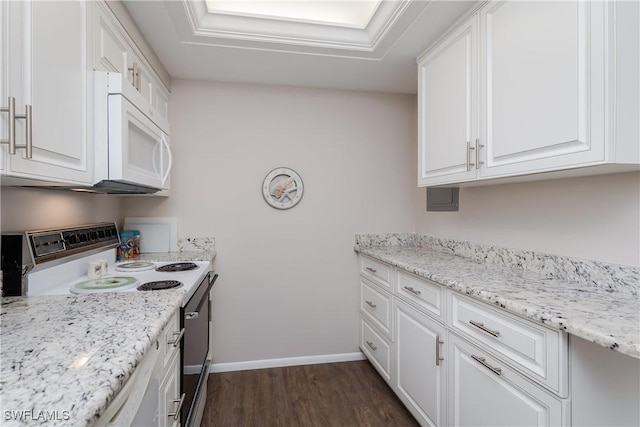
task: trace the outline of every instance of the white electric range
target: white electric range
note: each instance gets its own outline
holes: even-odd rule
[[[128,260],[116,263],[117,230],[114,224],[101,224],[85,228],[74,228],[27,233],[27,242],[33,255],[35,267],[27,276],[27,296],[98,293],[111,292],[141,292],[137,289],[148,283],[166,282],[179,282],[179,287],[186,291],[183,306],[191,297],[202,280],[210,269],[210,261],[192,261],[157,262],[144,260]],[[106,261],[108,269],[104,276],[90,279],[87,275],[90,263],[100,260]],[[189,268],[185,271],[156,271],[170,265]],[[160,290],[170,287],[159,283]],[[99,235],[95,230],[101,228],[105,231]],[[133,268],[125,268],[133,265],[138,262]]]
[[[120,242],[115,224],[104,223],[61,229],[24,232],[24,245],[29,251],[33,266],[27,276],[26,296],[60,295],[79,293],[132,292],[165,292],[161,290],[138,290],[147,283],[158,282],[178,282],[185,292],[180,313],[181,360],[182,370],[180,381],[181,400],[174,418],[180,420],[182,426],[189,427],[199,425],[206,400],[207,381],[211,359],[209,348],[209,325],[211,317],[210,292],[218,276],[210,271],[211,263],[207,261],[175,260],[171,262],[160,262],[148,261],[154,256],[148,255],[139,260],[129,260],[116,264],[116,248]],[[96,261],[105,261],[109,266],[105,275],[95,280],[86,276],[90,266]],[[175,265],[189,269],[181,271],[157,271]]]

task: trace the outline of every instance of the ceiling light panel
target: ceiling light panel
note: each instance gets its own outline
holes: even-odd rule
[[[231,1],[206,0],[207,9],[209,13],[227,14],[297,22],[305,22],[325,25],[338,26],[362,29],[366,28],[377,9],[381,1],[358,0],[354,1],[334,0],[325,1],[303,0],[276,1],[260,0],[229,0]]]

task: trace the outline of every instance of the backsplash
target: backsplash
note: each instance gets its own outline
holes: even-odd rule
[[[637,294],[640,287],[640,268],[636,267],[601,262],[567,257],[543,253],[482,244],[471,242],[439,238],[411,233],[391,234],[362,234],[356,235],[356,245],[362,247],[397,245],[398,246],[414,246],[430,248],[462,257],[471,259],[479,263],[496,265],[519,269],[538,273],[546,277],[559,279],[590,286],[596,286],[606,288],[612,291],[624,290]]]
[[[186,237],[184,238],[179,238],[177,243],[179,252],[194,251],[215,251],[215,237]]]

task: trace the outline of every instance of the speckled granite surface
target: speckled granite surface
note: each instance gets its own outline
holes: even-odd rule
[[[407,244],[384,245],[385,238],[366,238],[371,242],[377,242],[378,246],[360,244],[363,240],[356,240],[356,251],[434,281],[455,290],[511,312],[580,337],[600,345],[636,358],[640,358],[640,300],[637,292],[624,286],[619,288],[563,280],[534,272],[489,262],[482,264],[473,259],[456,256],[441,249]],[[409,242],[411,239],[393,237],[385,241]]]
[[[144,253],[137,256],[133,259],[141,260],[159,262],[182,262],[195,261],[193,262],[201,261],[205,262],[212,261],[216,256],[216,250],[194,250],[192,251],[183,251],[163,253]]]
[[[179,238],[177,243],[179,251],[204,251],[206,252],[215,251],[215,237],[185,237],[183,238]]]
[[[2,298],[0,308],[0,394],[2,425],[41,425],[44,419],[34,420],[43,411],[48,411],[56,418],[43,424],[54,426],[84,426],[93,424],[105,410],[133,372],[147,350],[182,302],[184,290],[178,289],[159,292],[131,292],[82,295]],[[7,418],[7,411],[31,411],[23,421]]]
[[[396,234],[364,234],[356,235],[356,248],[361,248],[380,246],[412,246],[429,248],[476,261],[483,264],[488,264],[529,271],[551,278],[600,287],[612,291],[627,291],[636,296],[640,294],[640,268],[561,256],[537,252],[481,244],[477,243],[432,237],[411,233],[398,233]]]

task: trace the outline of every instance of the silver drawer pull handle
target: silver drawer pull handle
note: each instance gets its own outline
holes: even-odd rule
[[[502,371],[501,368],[492,366],[487,363],[485,358],[474,355],[471,355],[472,358],[493,372],[497,375],[502,375]]]
[[[199,316],[199,312],[188,312],[186,313],[185,314],[185,320],[190,320],[197,319]]]
[[[404,286],[403,288],[408,291],[414,294],[415,295],[420,295],[421,293],[420,291],[413,289],[415,288]]]
[[[32,105],[25,105],[25,114],[15,114],[15,97],[8,97],[8,106],[0,108],[0,112],[7,112],[9,117],[7,122],[8,128],[8,138],[0,140],[0,144],[9,144],[9,155],[16,155],[16,149],[25,149],[26,153],[25,158],[32,159],[33,144],[32,133]],[[16,144],[15,120],[22,119],[26,120],[25,135],[26,143],[22,145]]]
[[[371,271],[369,272],[376,273],[377,271],[377,270],[371,267],[366,267],[366,270]]]
[[[377,349],[377,348],[372,342],[368,341],[366,341],[366,344],[374,351],[378,350]]]
[[[499,337],[500,333],[500,332],[496,330],[492,330],[486,327],[485,327],[483,323],[470,320],[469,323],[474,326],[495,337]]]
[[[173,403],[178,403],[178,405],[175,411],[175,412],[166,414],[168,417],[172,417],[175,419],[173,420],[178,420],[180,417],[180,412],[181,408],[183,405],[185,397],[185,393],[183,393],[180,398],[179,400],[173,400]]]
[[[441,340],[439,335],[436,335],[435,340],[436,338],[436,366],[440,366],[440,362],[444,360],[444,357],[441,357],[440,352],[440,345],[444,344],[444,341]]]
[[[185,328],[182,328],[180,332],[175,332],[173,333],[174,337],[176,334],[177,336],[174,340],[170,341],[168,341],[168,345],[173,345],[173,347],[178,347],[179,344],[185,332]]]
[[[367,304],[372,308],[376,308],[376,304],[372,303],[371,301],[365,300],[366,304]]]

